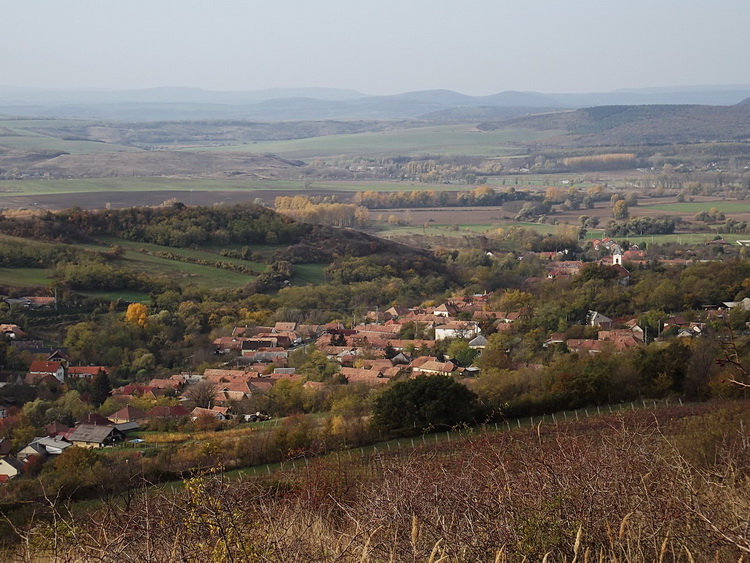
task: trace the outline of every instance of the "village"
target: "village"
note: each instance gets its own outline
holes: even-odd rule
[[[0,483],[24,473],[26,465],[58,456],[69,447],[99,448],[122,444],[138,445],[144,442],[139,431],[160,428],[178,428],[186,422],[223,423],[230,421],[249,424],[270,419],[265,398],[278,382],[296,383],[308,390],[321,390],[327,386],[346,384],[375,388],[421,376],[447,376],[469,384],[482,374],[478,362],[491,334],[509,333],[528,312],[525,308],[505,311],[491,309],[492,295],[487,293],[454,297],[434,306],[383,308],[368,311],[363,319],[310,326],[294,322],[278,322],[271,326],[238,326],[212,342],[215,365],[198,373],[181,372],[166,378],[154,378],[117,387],[106,386],[116,366],[72,365],[63,347],[47,346],[31,338],[16,324],[0,324],[0,331],[9,345],[27,350],[33,358],[26,373],[2,372],[0,385],[23,385],[37,390],[37,397],[59,394],[79,381],[104,382],[109,407],[120,407],[105,416],[93,411],[79,420],[54,420],[44,427],[45,433],[14,449],[10,437],[0,438]],[[721,321],[731,308],[750,309],[747,300],[706,305],[698,320],[687,320],[679,314],[661,319],[657,334],[651,334],[638,323],[638,316],[613,319],[591,309],[586,316],[587,338],[572,338],[564,332],[549,332],[543,348],[562,346],[571,353],[592,354],[642,347],[666,334],[679,338],[698,338],[705,334],[710,323]],[[623,263],[632,268],[648,261],[644,252],[634,247],[625,252],[612,240],[595,241],[606,255],[598,262],[624,288],[629,282],[630,273]],[[585,263],[566,260],[562,253],[539,253],[545,262],[546,280],[528,279],[527,285],[578,277]],[[289,365],[295,355],[309,358],[312,352],[324,365],[315,373]],[[14,305],[25,308],[54,306],[54,298],[15,299]],[[10,427],[19,413],[18,405],[0,405],[0,421]],[[509,365],[509,369],[540,369],[544,366],[526,362],[522,365]],[[84,394],[80,399],[91,402],[91,397]]]

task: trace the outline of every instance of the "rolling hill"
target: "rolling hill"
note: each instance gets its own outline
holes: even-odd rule
[[[750,140],[750,104],[737,104],[732,106],[670,105],[614,106],[603,106],[504,120],[483,122],[479,128],[483,130],[512,127],[545,130],[564,129],[567,133],[567,140],[555,139],[567,145],[580,146],[622,146],[717,142],[744,142]]]

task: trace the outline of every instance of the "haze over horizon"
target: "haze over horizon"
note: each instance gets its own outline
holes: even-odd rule
[[[330,88],[355,90],[367,95],[383,95],[441,88],[479,97],[512,90],[552,93],[606,92],[623,89],[748,84],[744,58],[750,47],[747,31],[750,14],[742,0],[685,1],[663,0],[657,3],[642,0],[613,4],[594,0],[510,2],[471,0],[461,5],[443,0],[359,2],[332,0],[306,4],[220,0],[212,2],[161,0],[155,3],[135,0],[123,5],[81,0],[60,3],[49,1],[10,4],[4,8],[5,31],[0,36],[0,83],[20,88],[126,90],[171,87],[199,88],[211,91],[250,91],[277,88]]]

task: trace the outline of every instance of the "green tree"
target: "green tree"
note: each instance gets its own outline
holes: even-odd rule
[[[446,376],[426,376],[422,375],[414,379],[396,383],[384,391],[375,401],[373,408],[373,419],[376,426],[390,432],[401,434],[405,434],[432,429],[446,429],[462,423],[471,423],[478,414],[478,403],[476,394],[465,386]]]
[[[112,386],[108,375],[105,371],[100,369],[97,373],[93,380],[91,395],[92,404],[96,407],[98,407],[106,401],[112,389]]]
[[[467,367],[471,365],[478,353],[478,351],[471,348],[466,340],[457,339],[450,342],[446,351],[446,353],[454,362],[463,367]]]

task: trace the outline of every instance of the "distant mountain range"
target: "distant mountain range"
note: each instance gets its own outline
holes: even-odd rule
[[[274,121],[289,120],[425,118],[450,120],[463,119],[492,119],[514,117],[554,110],[616,105],[690,104],[720,106],[748,103],[750,85],[731,85],[621,90],[602,93],[558,94],[507,91],[487,96],[470,96],[448,90],[426,90],[386,96],[370,96],[352,90],[313,88],[273,89],[242,92],[219,92],[188,88],[159,88],[125,91],[65,90],[27,89],[0,85],[0,116],[81,118],[130,121],[201,120],[205,119]]]

